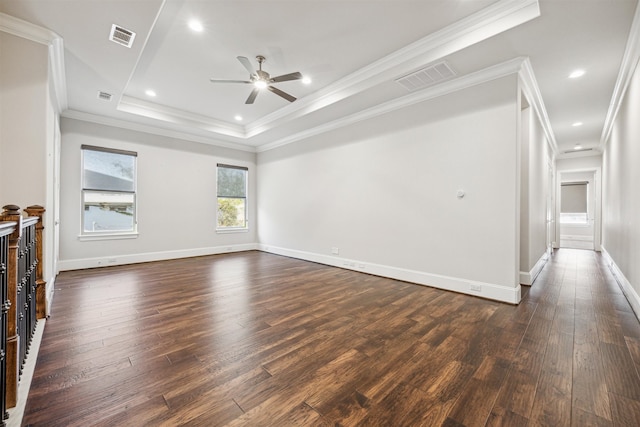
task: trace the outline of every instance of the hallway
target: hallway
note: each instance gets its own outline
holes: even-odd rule
[[[23,424],[41,426],[130,425],[270,425],[527,426],[640,426],[640,325],[599,254],[590,251],[563,249],[556,252],[518,306],[463,295],[260,252],[249,252],[61,273],[58,282],[52,317],[47,321]]]

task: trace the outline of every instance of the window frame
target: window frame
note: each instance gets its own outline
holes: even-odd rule
[[[137,162],[138,156],[137,152],[118,149],[88,145],[82,144],[81,150],[80,205],[81,212],[80,225],[80,231],[79,240],[127,239],[138,237],[138,215],[137,178]],[[131,194],[133,207],[132,217],[132,228],[129,230],[115,230],[91,231],[85,229],[85,202],[87,194],[97,194],[100,193],[125,194]],[[91,151],[109,153],[129,156],[133,158],[133,190],[124,190],[120,189],[116,190],[90,188],[86,187],[85,176],[85,151]]]
[[[561,193],[560,202],[560,214],[559,221],[561,225],[572,227],[588,227],[590,224],[590,211],[589,207],[590,199],[589,194],[590,186],[588,181],[568,181],[566,182],[562,182],[560,188]],[[563,187],[571,187],[573,186],[584,186],[584,209],[580,209],[580,212],[565,212],[566,208],[563,204],[564,199],[562,193]]]
[[[247,232],[249,228],[249,171],[248,167],[236,165],[232,165],[223,163],[216,163],[216,204],[215,225],[217,233],[224,233]],[[245,186],[244,193],[244,197],[238,197],[220,196],[219,179],[219,172],[220,168],[240,170],[244,172],[244,180]],[[219,219],[219,212],[220,200],[221,198],[230,199],[240,199],[244,200],[244,226],[220,226]]]

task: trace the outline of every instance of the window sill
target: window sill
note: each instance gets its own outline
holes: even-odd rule
[[[101,234],[83,235],[79,235],[78,238],[79,241],[93,241],[110,240],[133,239],[138,238],[139,233],[136,232],[132,233],[117,233]]]
[[[225,234],[242,233],[246,233],[250,230],[247,228],[229,228],[227,229],[216,229],[216,233],[221,234]]]

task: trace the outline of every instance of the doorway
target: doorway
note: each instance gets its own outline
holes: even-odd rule
[[[600,195],[599,182],[600,174],[599,170],[569,171],[559,172],[557,199],[558,237],[559,247],[564,248],[595,250],[600,250]]]

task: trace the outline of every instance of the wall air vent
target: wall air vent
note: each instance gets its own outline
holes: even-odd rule
[[[135,38],[136,33],[115,24],[113,24],[110,33],[109,40],[129,48],[131,47]]]
[[[455,76],[456,74],[446,61],[441,61],[402,77],[394,80],[410,92],[430,86]]]
[[[591,151],[594,149],[590,148],[585,148],[581,149],[576,149],[565,151],[562,153],[564,154],[579,153],[584,152]]]
[[[101,91],[99,91],[97,97],[102,100],[109,101],[111,100],[112,96],[111,94]]]

